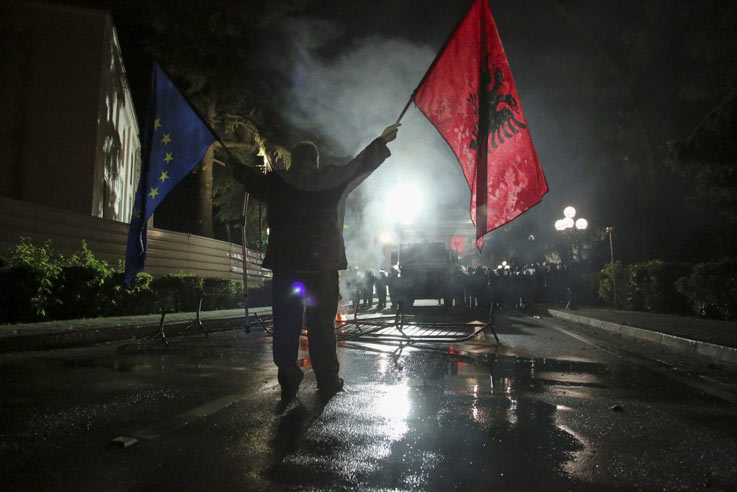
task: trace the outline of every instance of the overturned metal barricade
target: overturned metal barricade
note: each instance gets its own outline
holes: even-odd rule
[[[255,313],[249,316],[250,323],[249,326],[253,329],[258,330],[262,330],[269,334],[273,334],[273,315],[271,314],[264,315],[264,314]]]
[[[405,315],[400,305],[395,315],[360,319],[356,316],[351,320],[336,320],[336,334],[339,341],[363,341],[413,343],[454,343],[466,341],[473,339],[486,330],[490,330],[498,344],[501,344],[493,324],[493,306],[490,310],[487,323],[476,321],[467,323],[437,322],[425,322],[417,321],[414,317]]]
[[[395,315],[359,318],[355,312],[353,319],[335,319],[336,338],[340,341],[358,341],[393,342],[402,344],[419,343],[455,343],[467,341],[475,338],[484,332],[491,331],[497,344],[501,344],[493,324],[493,306],[489,313],[488,322],[475,321],[466,323],[462,322],[421,322],[416,320],[414,316],[404,315],[400,307]],[[254,315],[251,319],[251,327],[257,330],[261,329],[270,334],[273,333],[273,316]]]
[[[397,343],[401,345],[409,345],[415,343],[456,343],[471,340],[488,331],[492,332],[497,344],[501,344],[493,324],[494,308],[490,309],[488,321],[456,322],[432,322],[418,321],[415,316],[404,314],[400,306],[395,315],[381,315],[373,317],[359,318],[354,310],[353,319],[335,319],[336,338],[340,341],[365,341],[389,343]],[[273,334],[273,315],[269,313],[250,313],[246,324],[247,332],[262,330],[269,334]],[[176,324],[185,326],[177,331],[188,331],[193,327],[198,327],[207,336],[209,331],[203,325],[200,317],[201,301],[195,319],[188,322],[184,321]],[[162,312],[158,332],[146,337],[157,336],[168,347],[168,342],[164,322],[166,313]]]

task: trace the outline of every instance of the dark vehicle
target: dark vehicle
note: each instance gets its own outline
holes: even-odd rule
[[[442,242],[399,245],[398,262],[400,275],[397,281],[398,295],[406,307],[412,306],[416,299],[428,299],[443,300],[444,306],[451,306],[452,296],[452,270],[454,262],[451,253]]]

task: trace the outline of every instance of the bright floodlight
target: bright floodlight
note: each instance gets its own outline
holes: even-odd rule
[[[422,197],[417,188],[411,185],[400,185],[389,191],[386,197],[386,212],[387,214],[404,222],[411,222],[418,214],[422,208]]]
[[[569,229],[574,227],[574,221],[572,217],[567,217],[563,219],[562,218],[563,225],[565,229]]]
[[[587,220],[583,218],[578,218],[575,223],[575,227],[580,230],[584,230],[587,228],[588,224]]]
[[[576,213],[575,207],[569,206],[564,208],[564,216],[567,218],[571,218],[575,217]]]
[[[564,220],[562,219],[558,219],[560,220],[556,220],[555,225],[555,229],[559,231],[561,231],[565,229]]]
[[[392,242],[392,235],[389,231],[384,231],[379,234],[379,241],[383,244],[388,244]]]

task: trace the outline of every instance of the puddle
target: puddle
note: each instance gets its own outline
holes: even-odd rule
[[[603,365],[582,361],[470,355],[455,344],[442,350],[408,350],[396,359],[391,351],[397,348],[343,351],[349,371],[348,392],[335,397],[304,435],[303,440],[277,467],[273,476],[281,485],[306,489],[329,487],[380,490],[396,489],[449,490],[488,490],[499,487],[526,490],[576,489],[578,484],[570,472],[570,463],[587,445],[561,424],[560,414],[572,409],[543,401],[543,394],[560,386],[574,386],[583,391],[603,386],[608,370]],[[530,464],[534,464],[534,473],[530,473]]]

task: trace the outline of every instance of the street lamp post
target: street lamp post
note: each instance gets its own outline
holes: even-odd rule
[[[573,309],[572,280],[572,233],[576,230],[584,231],[588,226],[588,221],[584,218],[580,217],[574,220],[576,213],[575,207],[569,206],[564,208],[564,218],[556,221],[554,225],[555,229],[565,234],[568,242],[568,277],[567,300],[566,309]]]
[[[610,241],[611,268],[612,272],[612,285],[614,304],[614,309],[617,310],[617,294],[615,278],[616,277],[615,268],[614,258],[613,243],[613,238],[612,238],[614,227],[606,227],[606,232],[608,233]]]

